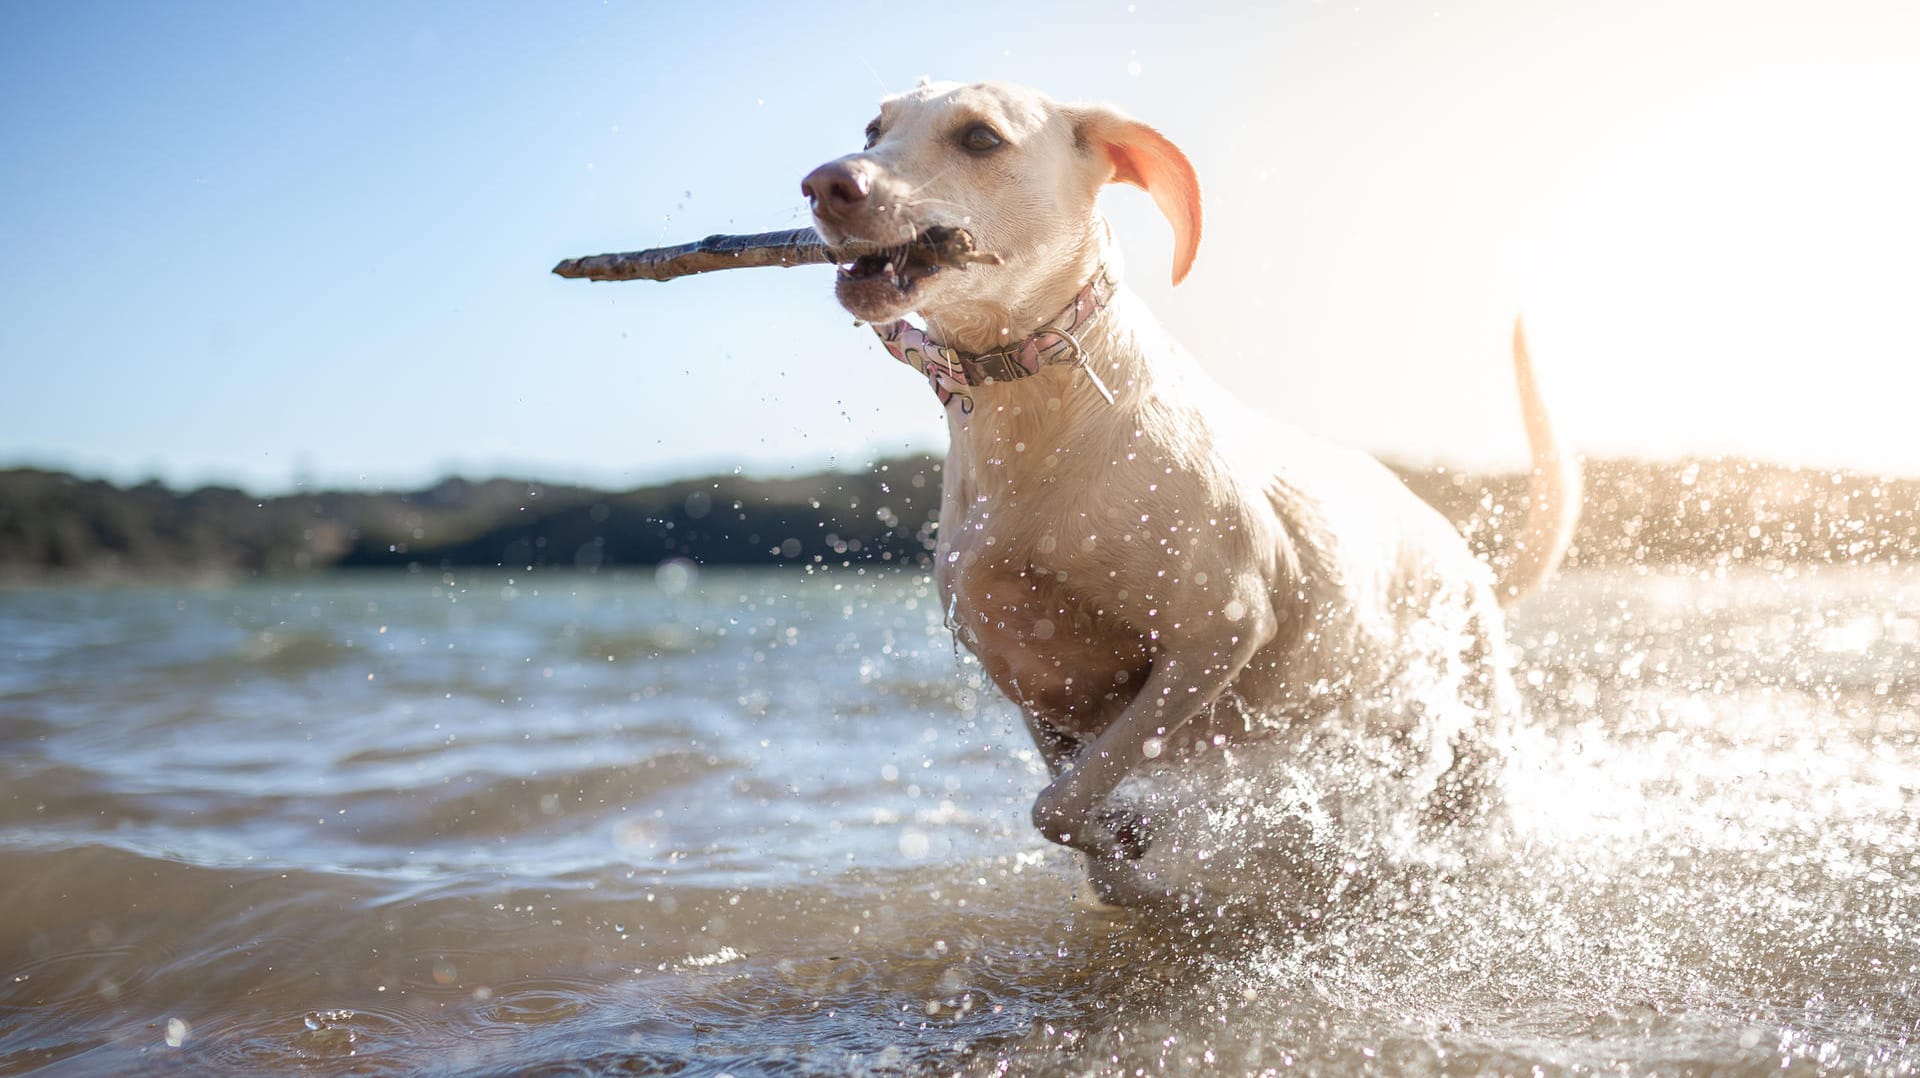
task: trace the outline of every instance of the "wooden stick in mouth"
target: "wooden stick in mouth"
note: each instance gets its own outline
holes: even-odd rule
[[[1000,256],[977,250],[971,235],[963,229],[933,225],[907,245],[883,246],[851,243],[832,248],[811,228],[746,235],[717,234],[689,244],[563,260],[551,270],[558,276],[598,281],[665,280],[712,271],[741,268],[839,263],[867,256],[892,256],[944,267],[961,268],[973,264],[1001,264]]]

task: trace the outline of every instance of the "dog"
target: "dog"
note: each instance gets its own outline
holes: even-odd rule
[[[886,248],[839,266],[834,293],[845,309],[874,328],[890,353],[924,373],[944,407],[950,428],[934,564],[950,623],[997,688],[1018,706],[1052,778],[1033,804],[1032,822],[1047,839],[1082,852],[1103,899],[1142,905],[1161,895],[1129,869],[1154,843],[1151,820],[1113,795],[1129,775],[1263,736],[1277,724],[1376,691],[1405,641],[1444,619],[1445,648],[1476,671],[1470,708],[1489,714],[1508,692],[1502,609],[1551,575],[1565,552],[1578,511],[1579,470],[1553,431],[1516,322],[1513,358],[1532,459],[1528,511],[1490,568],[1451,525],[1377,462],[1250,413],[1217,387],[1118,280],[1117,251],[1095,200],[1109,182],[1144,188],[1173,228],[1173,283],[1192,269],[1203,226],[1200,188],[1189,158],[1159,131],[1106,106],[1061,104],[1025,87],[929,82],[883,101],[860,150],[819,166],[802,183],[816,229],[829,244]],[[1436,804],[1474,775],[1470,735],[1451,727],[1434,735],[1428,770]],[[950,267],[919,254],[929,228],[966,230],[999,264]]]

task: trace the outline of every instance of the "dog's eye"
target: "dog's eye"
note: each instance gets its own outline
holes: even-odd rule
[[[989,152],[1003,145],[1004,141],[1001,136],[990,127],[984,124],[975,124],[965,130],[960,139],[962,146],[971,152],[980,153]]]
[[[880,128],[877,120],[868,125],[865,130],[865,149],[870,149],[879,142],[880,134]]]

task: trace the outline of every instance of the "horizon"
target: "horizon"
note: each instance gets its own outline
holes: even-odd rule
[[[271,489],[217,481],[180,484],[155,475],[125,479],[33,463],[0,463],[0,475],[13,471],[30,471],[70,477],[81,482],[103,482],[123,491],[155,483],[178,495],[211,489],[228,489],[265,500],[328,494],[403,496],[425,492],[447,483],[485,484],[509,483],[571,488],[616,495],[694,482],[736,479],[752,482],[770,482],[818,476],[861,476],[884,464],[932,457],[937,468],[944,454],[932,449],[914,450],[847,463],[819,462],[813,466],[792,465],[783,471],[734,466],[693,470],[640,478],[631,482],[605,483],[589,478],[555,477],[531,474],[450,472],[402,483],[302,481]],[[1589,478],[1598,469],[1626,467],[1682,471],[1691,466],[1706,464],[1744,466],[1803,474],[1837,475],[1844,473],[1858,479],[1896,483],[1920,483],[1920,472],[1889,472],[1838,465],[1791,462],[1737,454],[1684,454],[1660,457],[1623,455],[1592,457],[1581,454],[1581,468]],[[1452,474],[1491,481],[1523,477],[1528,470],[1524,465],[1486,469],[1465,468],[1442,462],[1417,462],[1370,453],[1386,468],[1403,475]]]
[[[559,258],[806,224],[799,176],[856,145],[878,97],[927,76],[1023,81],[1064,99],[1109,100],[1161,128],[1194,158],[1207,199],[1208,232],[1189,283],[1166,286],[1167,228],[1142,193],[1116,189],[1102,201],[1132,265],[1129,283],[1227,389],[1275,418],[1403,465],[1483,472],[1521,466],[1523,443],[1503,338],[1523,311],[1556,421],[1590,458],[1733,457],[1886,476],[1920,475],[1920,441],[1904,433],[1920,384],[1920,327],[1905,314],[1920,291],[1920,145],[1894,137],[1920,94],[1920,8],[1893,0],[1806,5],[1636,0],[1596,7],[1494,0],[1464,7],[1099,4],[1064,11],[1015,5],[872,4],[894,44],[816,75],[794,57],[836,55],[839,32],[780,6],[700,12],[636,5],[545,9],[212,4],[163,10],[79,5],[0,10],[0,362],[0,465],[253,491],[421,487],[448,475],[510,475],[617,489],[711,474],[795,475],[944,446],[940,409],[833,301],[826,270],[729,272],[663,284],[593,285],[547,275]]]

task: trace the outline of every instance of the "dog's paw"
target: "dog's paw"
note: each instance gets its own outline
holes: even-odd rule
[[[1151,820],[1131,808],[1116,808],[1102,814],[1101,821],[1111,837],[1113,850],[1122,858],[1132,861],[1140,860],[1149,849],[1152,841]]]
[[[1061,810],[1055,789],[1051,787],[1036,800],[1032,815],[1035,826],[1050,841],[1076,849],[1093,857],[1132,861],[1143,857],[1151,843],[1151,820],[1130,806],[1118,805],[1088,817],[1071,816]]]

